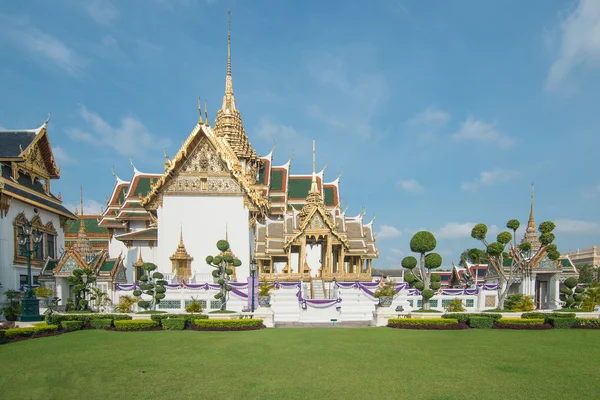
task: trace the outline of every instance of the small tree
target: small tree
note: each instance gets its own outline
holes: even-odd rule
[[[585,292],[585,288],[577,287],[579,279],[572,277],[565,280],[560,289],[561,296],[566,305],[566,308],[578,308],[583,300],[583,292]]]
[[[69,284],[73,286],[72,291],[75,295],[75,300],[73,303],[73,307],[76,311],[85,310],[88,308],[87,294],[91,292],[91,288],[96,280],[96,276],[91,269],[75,269],[72,273],[72,275],[68,277]]]
[[[229,293],[232,289],[232,285],[228,285],[235,268],[242,265],[242,261],[235,257],[231,251],[229,243],[227,240],[219,240],[216,245],[218,250],[221,252],[216,256],[206,256],[206,263],[216,269],[212,273],[213,277],[217,279],[217,282],[220,286],[220,291],[214,296],[216,300],[221,300],[221,309],[222,311],[226,310],[226,304],[229,298]]]
[[[151,309],[155,311],[156,307],[165,296],[167,281],[163,280],[164,277],[162,273],[156,271],[157,267],[154,263],[144,263],[141,267],[144,272],[144,274],[139,277],[140,282],[138,290],[134,290],[133,295],[137,297],[143,294],[151,296],[151,300],[149,301],[142,300],[138,302],[138,306],[146,310]]]
[[[109,298],[108,294],[101,289],[96,286],[92,287],[91,286],[91,290],[92,296],[91,294],[90,300],[93,300],[96,308],[96,311],[99,312],[104,311],[105,306],[109,303]]]
[[[516,277],[526,277],[530,275],[533,266],[540,262],[545,255],[551,260],[556,261],[561,256],[553,242],[556,236],[552,233],[556,225],[550,221],[542,222],[539,226],[539,239],[541,246],[536,252],[532,248],[531,243],[526,242],[516,245],[516,232],[520,225],[519,220],[513,219],[507,222],[506,227],[513,232],[505,231],[498,233],[495,242],[489,243],[486,238],[489,229],[485,224],[479,223],[472,229],[471,236],[482,243],[486,247],[485,251],[489,260],[488,269],[491,267],[498,277],[498,285],[499,308],[503,309],[507,294]],[[508,244],[508,253],[506,250]]]
[[[440,267],[442,263],[442,257],[437,253],[431,252],[436,248],[437,242],[433,234],[427,231],[420,231],[413,236],[410,242],[411,251],[420,255],[419,263],[416,258],[412,256],[405,257],[402,261],[402,266],[412,272],[405,275],[405,281],[421,291],[423,302],[423,310],[429,310],[429,301],[435,294],[432,288],[440,289],[440,280],[432,281],[431,277],[432,273],[431,270]],[[418,264],[419,268],[416,268]]]
[[[595,307],[600,303],[600,283],[595,283],[587,289],[583,295],[582,309],[589,311],[594,311]]]

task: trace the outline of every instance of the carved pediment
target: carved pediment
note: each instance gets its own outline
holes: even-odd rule
[[[319,213],[314,213],[313,217],[311,218],[306,227],[306,229],[326,229],[327,227],[323,219]]]
[[[191,175],[217,173],[229,172],[224,164],[207,138],[202,138],[187,160],[183,164],[178,174],[187,175]]]
[[[73,255],[69,255],[64,261],[59,271],[61,274],[65,273],[69,274],[73,272],[74,270],[78,269],[82,269],[78,262]]]

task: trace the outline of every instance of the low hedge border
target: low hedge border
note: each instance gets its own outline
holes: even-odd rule
[[[61,324],[64,329],[68,331],[72,331],[81,330],[83,326],[83,321],[62,321]]]
[[[495,320],[496,319],[483,316],[471,316],[468,320],[468,324],[471,328],[480,329],[491,329],[494,324]]]
[[[89,326],[91,320],[103,319],[122,320],[130,320],[133,318],[131,316],[124,314],[52,314],[52,322],[62,328],[62,321],[82,321],[84,326]]]
[[[37,337],[41,337],[46,336],[53,333],[58,332],[58,325],[44,325],[42,326],[29,327],[19,328],[10,328],[3,331],[6,340],[11,340],[21,338]]]
[[[576,318],[576,313],[558,312],[545,313],[539,312],[526,312],[521,315],[521,318],[526,319],[544,319],[547,323],[550,318]]]
[[[572,328],[579,329],[600,329],[600,318],[578,318]]]
[[[552,325],[546,323],[538,324],[497,324],[497,323],[493,325],[494,330],[495,329],[520,330],[547,330],[552,329]]]
[[[166,319],[171,319],[175,318],[180,319],[184,319],[187,324],[192,324],[195,320],[204,319],[208,319],[208,315],[196,313],[190,314],[152,314],[150,317],[152,320],[157,321],[162,324],[162,321]]]
[[[402,329],[440,330],[455,330],[468,329],[469,327],[465,323],[461,323],[456,319],[452,319],[448,318],[442,319],[426,318],[422,319],[400,318],[393,318],[388,320],[388,327]]]
[[[189,327],[189,329],[207,331],[230,331],[253,330],[257,330],[265,328],[265,326],[262,319],[239,319],[235,320],[203,319],[194,320],[194,325]]]
[[[577,318],[554,317],[553,317],[546,318],[546,322],[550,324],[553,328],[558,329],[568,329],[574,326],[577,321]]]
[[[154,330],[160,325],[158,321],[148,320],[115,320],[114,325],[115,329],[121,331],[133,331],[150,330]]]
[[[163,329],[166,330],[184,330],[186,326],[186,320],[182,318],[165,318],[167,319],[162,319],[161,324]]]
[[[492,313],[449,313],[442,315],[442,318],[447,319],[456,319],[460,323],[469,323],[470,318],[477,317],[492,319],[494,322],[502,318],[502,314]]]
[[[499,325],[541,325],[545,322],[543,318],[502,318],[498,320],[497,319],[496,324]]]
[[[107,329],[112,327],[113,325],[113,319],[91,319],[89,323],[90,327],[94,329]]]

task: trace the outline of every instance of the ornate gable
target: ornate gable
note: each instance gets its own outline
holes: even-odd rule
[[[82,269],[86,268],[84,261],[73,252],[69,251],[61,261],[58,267],[58,272],[55,274],[58,276],[70,276],[74,270],[78,269]]]
[[[242,194],[243,192],[238,182],[233,178],[226,165],[217,153],[215,149],[207,138],[203,137],[199,141],[196,147],[182,165],[178,172],[174,173],[174,178],[165,186],[164,193],[173,194],[188,194],[192,193],[200,195],[205,194]]]

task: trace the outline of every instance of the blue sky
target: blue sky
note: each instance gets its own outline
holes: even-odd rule
[[[477,221],[500,227],[513,217],[527,223],[531,180],[536,184],[536,221],[555,220],[558,246],[563,251],[600,244],[600,178],[598,174],[600,65],[600,2],[593,0],[570,1],[411,1],[407,0],[345,1],[187,1],[183,0],[79,1],[38,1],[5,3],[0,13],[0,125],[6,128],[39,127],[51,111],[50,137],[62,174],[52,186],[72,208],[78,201],[79,185],[83,185],[87,209],[99,210],[114,185],[111,167],[125,180],[131,175],[130,157],[141,172],[162,172],[164,147],[172,157],[197,122],[197,96],[207,100],[212,125],[225,88],[227,9],[232,9],[232,54],[234,90],[248,136],[259,153],[267,154],[276,140],[275,164],[284,164],[294,151],[292,173],[310,173],[311,138],[317,139],[318,169],[328,163],[326,177],[333,181],[342,170],[341,200],[355,216],[365,205],[368,218],[375,213],[380,255],[377,267],[396,267],[409,250],[410,235],[421,228],[434,231],[446,267],[466,248],[478,244],[468,234]]]

